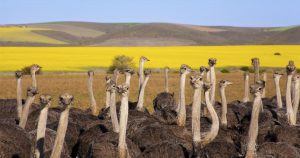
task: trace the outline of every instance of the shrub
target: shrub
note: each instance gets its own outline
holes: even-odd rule
[[[26,66],[21,69],[22,74],[25,75],[30,75],[31,74],[30,70],[31,70],[32,65],[28,66]],[[41,74],[42,72],[42,68],[41,68],[35,73],[37,74]]]
[[[220,72],[225,73],[230,73],[230,71],[229,70],[224,68],[223,70],[222,68]]]
[[[120,56],[115,56],[113,60],[112,61],[112,65],[109,67],[108,72],[111,73],[116,69],[120,70],[121,71],[125,69],[131,68],[134,69],[135,67],[135,63],[134,65],[133,59],[134,58],[123,55],[118,55]]]
[[[244,66],[239,69],[242,71],[249,71],[251,69],[247,66]]]
[[[275,53],[274,54],[274,55],[281,56],[281,53],[277,52]]]

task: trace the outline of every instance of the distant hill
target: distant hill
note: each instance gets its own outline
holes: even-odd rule
[[[207,45],[249,45],[272,44],[300,44],[300,27],[296,26],[271,28],[261,28],[218,26],[202,26],[181,24],[159,23],[102,23],[80,22],[51,22],[49,23],[23,24],[17,25],[10,25],[0,26],[0,46],[184,46]]]

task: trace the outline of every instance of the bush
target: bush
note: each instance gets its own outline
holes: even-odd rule
[[[29,65],[31,66],[26,66],[21,69],[22,74],[25,75],[29,75],[32,73],[30,71],[32,66],[34,65]],[[41,74],[42,72],[42,68],[41,68],[35,73],[37,74]]]
[[[222,68],[220,72],[225,73],[230,73],[230,71],[229,70],[224,68],[223,70]]]
[[[277,52],[275,53],[274,54],[274,55],[281,56],[281,53]]]
[[[239,69],[242,71],[249,71],[251,69],[247,66],[244,66]]]
[[[109,67],[108,72],[111,73],[116,69],[119,69],[117,70],[124,71],[122,70],[130,68],[134,69],[135,67],[135,63],[134,65],[133,59],[134,58],[123,55],[118,55],[120,56],[115,56],[113,60],[112,61],[112,65]]]

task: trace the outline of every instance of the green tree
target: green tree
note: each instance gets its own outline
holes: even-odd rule
[[[133,61],[133,57],[131,57],[124,55],[118,55],[117,57],[116,55],[112,61],[112,65],[109,67],[108,72],[112,72],[116,69],[120,70],[121,71],[125,69],[131,68],[134,69],[135,67],[135,63]]]

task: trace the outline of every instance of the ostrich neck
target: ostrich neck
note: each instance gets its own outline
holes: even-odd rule
[[[116,109],[116,99],[115,101],[116,96],[114,95],[116,95],[114,91],[112,93],[111,91],[110,98],[110,114],[112,122],[113,130],[115,133],[119,133],[119,125]]]
[[[221,124],[225,126],[226,128],[227,124],[227,102],[225,92],[225,87],[221,87],[220,89],[220,93],[222,105],[222,109],[221,120]]]
[[[88,80],[88,91],[90,103],[90,108],[92,112],[92,114],[96,116],[97,115],[97,111],[96,102],[93,91],[93,78],[91,75]]]
[[[193,142],[196,146],[200,143],[201,139],[200,126],[201,106],[201,88],[198,88],[194,90],[193,102],[192,107],[192,126]]]
[[[265,84],[265,85],[264,89],[263,87],[262,98],[265,98],[266,94],[266,86],[267,84]],[[263,81],[266,81],[264,82],[267,83],[267,75],[265,72],[263,75]]]
[[[144,72],[143,74],[144,68],[144,62],[142,61],[140,61],[139,66],[139,92],[141,88],[144,81]]]
[[[35,98],[35,96],[28,96],[24,105],[24,107],[22,111],[22,114],[19,126],[24,129],[25,129],[25,128],[27,121],[29,113],[29,111],[33,102]]]
[[[58,128],[56,133],[57,133],[54,144],[52,152],[50,158],[60,158],[61,156],[60,157],[62,150],[66,133],[68,124],[68,120],[70,107],[68,107],[61,113]]]
[[[288,75],[287,79],[286,90],[286,104],[287,112],[288,122],[290,125],[294,125],[297,123],[295,122],[294,121],[294,114],[292,105],[291,94],[291,85],[292,75]]]
[[[35,154],[37,158],[43,157],[45,156],[41,156],[44,154],[44,144],[46,128],[47,121],[48,111],[50,104],[49,104],[46,106],[41,110],[38,122],[37,129],[37,133],[35,145]]]
[[[295,123],[297,119],[297,115],[299,104],[299,97],[300,93],[299,86],[299,81],[296,81],[294,85],[294,100],[293,104],[294,104],[293,106],[294,110],[293,108],[294,114],[295,119],[294,117],[295,120],[294,121]]]
[[[209,91],[206,91],[205,94],[205,99],[207,107],[208,110],[210,114],[212,119],[212,123],[210,131],[206,134],[202,140],[202,144],[205,145],[209,143],[215,139],[218,134],[219,128],[219,119],[217,114],[212,105],[210,101],[209,95]]]
[[[17,103],[18,117],[20,120],[22,113],[22,106],[23,108],[22,101],[22,91],[21,78],[18,78],[17,81]]]
[[[180,97],[179,97],[180,99],[179,110],[178,114],[177,123],[179,126],[185,126],[186,119],[186,115],[185,100],[185,86],[186,74],[181,74],[180,79]]]
[[[149,76],[147,76],[144,81],[141,89],[140,92],[138,100],[137,109],[139,111],[143,111],[144,109],[144,96],[145,88],[149,79]]]
[[[254,76],[254,84],[258,81],[260,80],[259,71],[259,66],[254,66],[255,73]]]
[[[206,81],[210,82],[210,71],[209,71],[207,72],[206,73]]]
[[[248,138],[247,149],[246,158],[253,158],[254,155],[255,157],[256,147],[256,141],[258,133],[258,124],[259,114],[261,107],[261,96],[259,95],[254,98],[253,107],[252,109],[251,120],[248,134]]]
[[[248,102],[249,100],[249,77],[250,76],[246,75],[244,81],[245,82],[244,85],[244,97],[243,102]]]
[[[119,76],[116,72],[114,75],[114,79],[113,79],[117,85],[118,81],[117,83]]]
[[[212,85],[210,92],[210,97],[211,103],[214,107],[215,101],[215,95],[216,81],[216,77],[215,70],[214,66],[211,66],[210,69],[210,81]]]
[[[280,87],[280,78],[276,78],[278,77],[274,78],[275,86],[276,91],[277,103],[278,108],[282,108],[283,107],[282,104],[281,92]]]
[[[169,93],[167,92],[169,92],[169,89],[168,86],[169,88],[168,83],[168,71],[165,71],[165,92]]]
[[[36,72],[31,72],[32,82],[32,86],[36,88],[37,86],[36,76]]]
[[[125,78],[125,84],[129,87],[130,87],[131,75],[126,75]]]
[[[106,108],[110,107],[110,93],[107,89],[106,92]]]
[[[127,96],[122,96],[121,100],[120,119],[120,125],[119,142],[118,146],[119,154],[119,158],[126,158],[127,152],[126,137],[126,133],[128,117],[128,96],[126,95]],[[148,78],[146,78],[145,83],[147,79]]]

